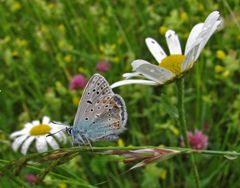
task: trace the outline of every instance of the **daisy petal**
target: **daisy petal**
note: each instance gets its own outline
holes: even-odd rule
[[[203,37],[202,38],[199,49],[196,56],[195,60],[197,60],[197,59],[199,56],[202,50],[203,49],[210,38],[217,29],[220,24],[221,26],[221,21],[215,21],[217,22],[213,23],[212,27],[207,29],[207,31]],[[201,34],[201,32],[200,34],[199,36],[202,37],[200,36]]]
[[[126,79],[132,78],[133,77],[137,77],[141,76],[141,74],[137,72],[134,72],[130,73],[124,73],[122,76]]]
[[[12,149],[15,151],[17,151],[20,146],[23,142],[28,136],[29,135],[24,135],[17,137],[12,144]]]
[[[48,148],[47,145],[46,137],[44,136],[39,136],[37,137],[36,138],[36,148],[39,153],[46,152]]]
[[[47,142],[51,147],[53,149],[58,149],[59,147],[58,143],[57,143],[53,137],[49,136],[50,137],[46,137]]]
[[[147,38],[146,37],[145,42],[149,50],[159,64],[162,60],[163,59],[167,56],[163,49],[158,43],[157,41],[151,38]]]
[[[42,123],[45,124],[49,124],[50,122],[50,118],[48,116],[44,116],[42,120]]]
[[[13,139],[18,136],[26,134],[26,130],[25,132],[24,129],[19,131],[13,132],[10,136],[10,138]]]
[[[186,46],[185,49],[185,54],[184,52],[185,56],[194,46],[193,45],[196,40],[197,37],[201,31],[203,26],[203,23],[198,23],[200,24],[195,25],[192,29],[187,40]]]
[[[40,124],[40,121],[39,120],[35,120],[31,122],[33,123],[32,124],[35,126]]]
[[[62,132],[60,132],[54,135],[57,139],[59,142],[63,142],[65,144],[67,142],[67,138],[66,135]]]
[[[154,81],[148,80],[139,80],[131,79],[133,80],[129,79],[131,80],[125,80],[119,81],[114,83],[110,86],[112,89],[120,86],[133,84],[148,85],[155,86],[153,85],[157,85],[160,84]]]
[[[33,124],[31,123],[25,123],[24,126],[26,128],[32,128],[33,126]]]
[[[190,69],[193,65],[195,61],[197,53],[199,49],[200,43],[196,44],[198,43],[194,43],[193,47],[191,47],[191,49],[185,56],[185,58],[181,67],[181,72],[183,72]]]
[[[182,54],[182,52],[180,42],[178,36],[175,32],[175,31],[172,30],[168,30],[165,35],[165,36],[167,43],[170,53],[171,54]]]
[[[140,59],[136,59],[138,60],[134,60],[131,64],[134,72],[139,66],[140,66],[144,64],[148,64],[146,65],[150,64],[152,64],[147,61]]]
[[[144,60],[139,59],[132,62],[132,66],[134,71],[141,73],[142,75],[148,79],[160,83],[158,84],[162,84],[170,80],[176,75],[174,74],[168,70],[162,67],[151,64]]]
[[[65,130],[68,126],[69,128],[69,125],[64,124],[61,122],[55,122],[54,120],[54,122],[47,124],[50,125],[51,129],[52,128],[51,132],[53,135],[56,131],[57,132],[61,130],[64,131],[64,128]]]
[[[34,136],[30,136],[30,137],[26,139],[21,148],[21,153],[24,155],[26,155],[28,149],[31,144],[35,138]]]

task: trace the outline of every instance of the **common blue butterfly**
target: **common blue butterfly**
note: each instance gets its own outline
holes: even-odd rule
[[[124,131],[127,119],[127,113],[125,103],[121,96],[118,95],[113,92],[105,78],[99,74],[94,74],[90,79],[87,84],[82,95],[77,111],[74,122],[73,126],[66,129],[67,133],[72,136],[73,144],[91,145],[91,142],[103,140],[114,140],[118,139],[118,135]]]

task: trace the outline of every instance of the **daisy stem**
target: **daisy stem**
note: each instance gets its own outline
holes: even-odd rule
[[[180,126],[184,140],[184,143],[187,148],[190,148],[189,139],[188,141],[187,132],[186,119],[185,115],[184,100],[184,78],[182,78],[176,81],[177,85],[178,93],[178,108],[179,120]],[[192,165],[194,173],[196,187],[199,188],[200,186],[199,175],[195,160],[194,154],[192,153],[190,153],[190,158]]]

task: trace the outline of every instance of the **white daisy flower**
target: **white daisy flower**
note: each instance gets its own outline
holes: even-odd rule
[[[33,123],[27,123],[25,124],[23,129],[12,133],[9,137],[14,140],[12,144],[12,148],[15,152],[16,151],[20,148],[21,148],[21,153],[25,155],[33,141],[35,141],[35,146],[37,150],[39,153],[48,151],[48,145],[53,149],[58,149],[59,147],[58,141],[60,143],[66,143],[67,141],[66,135],[61,131],[60,130],[65,128],[67,127],[66,125],[50,123],[50,118],[46,116],[44,116],[41,123],[37,120],[31,122]],[[51,136],[45,137],[49,134],[54,134],[54,136]]]
[[[194,26],[191,31],[186,44],[185,50],[183,55],[179,39],[177,34],[172,30],[168,30],[165,35],[165,36],[170,53],[168,57],[162,47],[158,43],[158,42],[151,38],[146,38],[145,42],[147,46],[151,53],[159,64],[159,66],[150,63],[144,60],[140,59],[136,60],[132,62],[132,67],[135,72],[122,74],[127,80],[120,81],[113,84],[110,86],[113,88],[124,85],[133,84],[156,85],[160,85],[173,80],[180,77],[187,71],[191,69],[198,58],[200,54],[207,42],[216,30],[220,28],[223,24],[223,20],[220,16],[219,11],[214,11],[207,17],[204,23],[200,23]],[[142,77],[146,79],[137,79],[133,80],[132,77]]]

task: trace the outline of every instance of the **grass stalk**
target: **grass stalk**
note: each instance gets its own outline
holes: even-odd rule
[[[182,78],[177,81],[178,97],[178,108],[179,118],[179,122],[181,129],[184,140],[184,143],[187,148],[191,148],[190,147],[189,141],[187,135],[187,130],[185,114],[184,101],[184,78]],[[194,174],[195,182],[196,187],[198,188],[200,187],[200,183],[198,170],[196,164],[195,158],[193,153],[190,153],[191,166],[192,164]]]

